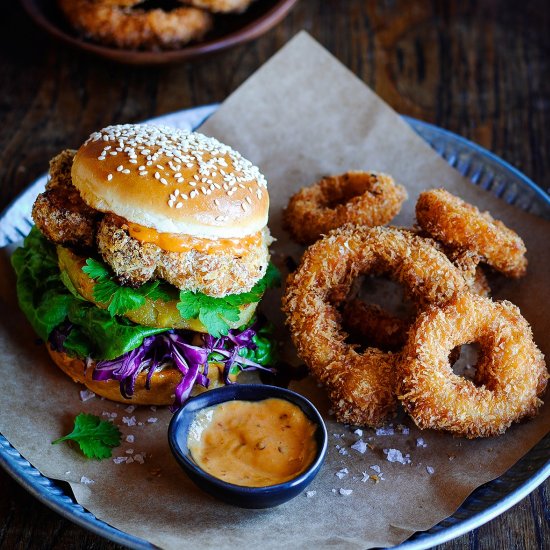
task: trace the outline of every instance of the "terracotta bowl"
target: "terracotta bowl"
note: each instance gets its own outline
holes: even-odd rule
[[[55,0],[21,0],[22,5],[35,23],[61,42],[95,55],[121,63],[139,65],[152,65],[167,64],[191,60],[218,52],[254,39],[262,35],[282,20],[298,0],[258,0],[252,4],[246,12],[241,14],[216,15],[214,29],[199,42],[193,42],[177,50],[159,51],[142,51],[116,48],[98,44],[81,37],[70,27],[57,7]]]

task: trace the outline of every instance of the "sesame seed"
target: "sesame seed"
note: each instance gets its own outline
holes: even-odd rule
[[[160,182],[164,185],[167,185],[168,182],[167,181],[165,178],[160,178]]]
[[[182,176],[183,175],[179,172],[174,174],[174,178],[181,178]]]
[[[130,174],[130,170],[129,169],[125,169],[121,171],[123,172],[121,173],[126,174]]]
[[[145,176],[149,173],[146,171],[140,171],[139,174],[141,176]]]
[[[177,210],[178,209],[183,207],[183,203],[182,202],[178,202],[176,205]]]
[[[178,183],[182,183],[184,182],[184,178],[183,177],[179,177],[177,180]]]
[[[107,180],[110,181],[112,180],[113,176],[110,172],[107,176]]]
[[[123,165],[119,165],[117,168],[118,173],[119,172],[122,172],[124,168]]]
[[[160,178],[161,177],[159,172],[155,172],[156,173],[154,175],[155,179],[159,180]]]
[[[252,204],[252,201],[248,195],[246,198],[246,201],[250,204]]]

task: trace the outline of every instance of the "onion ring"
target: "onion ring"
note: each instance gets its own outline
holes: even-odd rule
[[[525,256],[526,248],[521,238],[512,230],[499,221],[494,219],[488,212],[481,212],[474,206],[467,203],[442,188],[421,193],[416,204],[416,214],[418,225],[432,237],[451,247],[465,249],[480,256],[487,263],[495,269],[510,277],[519,278],[525,274],[527,263]]]
[[[132,0],[122,0],[118,4],[113,0],[58,0],[58,5],[71,25],[80,33],[97,42],[121,48],[142,49],[172,49],[177,48],[193,40],[199,39],[212,27],[212,16],[203,10],[190,7],[178,7],[168,12],[158,8],[149,10],[139,9]]]
[[[243,13],[249,6],[253,0],[186,0],[186,3],[199,8],[203,8],[209,11],[217,13]]]
[[[498,302],[466,292],[457,296],[442,307],[430,307],[418,317],[409,332],[409,339],[397,364],[399,375],[399,398],[419,428],[433,428],[472,438],[502,434],[513,422],[535,415],[542,402],[538,397],[545,391],[548,375],[543,356],[533,341],[530,327],[516,306],[506,301]],[[481,347],[474,383],[453,373],[448,357],[451,350],[458,345],[477,342]]]
[[[326,177],[312,186],[304,188],[292,196],[283,214],[283,221],[285,226],[297,242],[305,245],[313,243],[322,235],[347,223],[372,227],[388,223],[400,210],[402,204],[407,197],[404,187],[396,184],[391,176],[373,172],[351,171],[339,176]]]
[[[341,329],[339,312],[329,300],[332,288],[350,287],[357,275],[372,272],[387,272],[404,286],[413,299],[422,305],[446,303],[456,292],[464,290],[465,282],[459,272],[444,255],[424,240],[408,232],[390,228],[370,228],[347,225],[334,231],[310,247],[305,253],[297,270],[289,276],[283,302],[283,310],[286,314],[286,322],[299,355],[314,376],[326,386],[338,421],[358,425],[376,426],[395,409],[396,401],[394,392],[396,355],[371,347],[360,353],[345,342],[346,335]]]

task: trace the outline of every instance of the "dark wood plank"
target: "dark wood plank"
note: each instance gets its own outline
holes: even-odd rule
[[[519,168],[546,190],[550,184],[548,178],[550,159],[550,9],[547,0],[503,1],[387,0],[371,1],[353,0],[302,0],[283,23],[255,42],[198,62],[158,68],[120,66],[57,45],[32,24],[17,2],[5,3],[0,45],[0,209],[6,206],[28,183],[46,170],[48,159],[65,146],[77,147],[92,130],[113,123],[136,121],[183,108],[221,101],[297,32],[304,28],[398,111],[442,126],[484,145]],[[46,508],[17,485],[6,473],[0,470],[0,549],[85,548],[112,550],[119,547],[76,526]],[[442,550],[513,548],[521,549],[550,548],[550,482],[546,482],[514,508],[473,532],[440,546]]]

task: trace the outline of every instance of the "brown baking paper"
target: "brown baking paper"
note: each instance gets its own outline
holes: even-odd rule
[[[306,493],[277,508],[260,511],[243,510],[221,503],[198,490],[180,470],[169,452],[165,433],[171,415],[166,409],[143,407],[128,413],[122,405],[95,398],[82,403],[77,386],[51,364],[16,305],[13,276],[6,258],[2,258],[0,340],[2,383],[0,387],[0,431],[44,476],[69,482],[77,501],[103,521],[163,548],[182,548],[197,544],[202,548],[262,547],[266,549],[328,547],[365,548],[398,544],[416,531],[427,529],[453,513],[474,488],[502,474],[544,436],[550,423],[550,406],[546,404],[537,418],[511,428],[503,437],[471,441],[429,431],[419,432],[406,417],[393,420],[394,435],[382,435],[369,428],[361,433],[332,421],[322,389],[308,379],[293,386],[312,398],[324,412],[329,434],[329,452],[323,468]],[[281,226],[281,210],[293,192],[323,176],[357,168],[389,172],[408,189],[409,199],[395,223],[412,225],[415,199],[421,189],[443,186],[498,216],[522,235],[529,249],[529,273],[522,281],[498,280],[497,298],[505,297],[516,303],[533,326],[535,338],[544,353],[549,351],[550,316],[547,311],[550,285],[548,248],[549,224],[509,206],[466,181],[420,139],[396,113],[307,35],[301,33],[234,93],[202,129],[236,148],[261,168],[270,183],[272,231],[277,240],[273,248],[275,261],[280,265],[289,254],[298,259],[302,249],[290,243]],[[49,442],[70,430],[73,417],[80,411],[109,415],[125,434],[136,438],[115,449],[114,457],[143,455],[144,464],[87,461],[68,445],[52,446]],[[396,449],[409,456],[410,463],[389,462],[383,449]],[[267,314],[280,322],[278,299],[272,296],[265,307]],[[350,446],[360,439],[371,446],[362,454]],[[290,349],[288,335],[283,336],[285,349]]]

